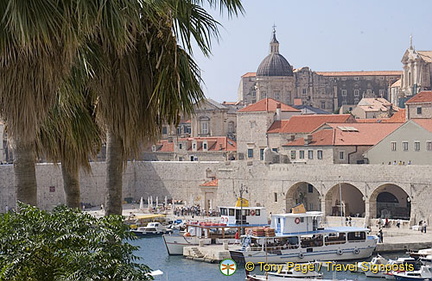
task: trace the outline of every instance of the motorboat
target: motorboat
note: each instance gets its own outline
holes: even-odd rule
[[[425,257],[429,255],[432,255],[432,248],[424,248],[426,249],[421,249],[416,252],[412,251],[413,252],[409,252],[410,257],[416,258]]]
[[[163,225],[159,222],[150,222],[144,227],[138,227],[134,229],[129,230],[138,236],[143,236],[160,235],[174,232]]]
[[[316,260],[329,261],[337,261],[346,260],[365,259],[370,257],[375,249],[378,241],[377,236],[369,235],[370,230],[366,228],[354,227],[350,226],[326,228],[320,227],[322,215],[322,212],[313,211],[300,213],[276,214],[272,215],[270,229],[255,229],[242,237],[242,243],[238,249],[230,250],[231,257],[237,262],[242,263],[251,262],[256,264],[265,260],[270,263],[299,262],[308,262]]]
[[[396,273],[394,273],[394,278],[395,276],[396,281],[428,281],[432,280],[432,269],[430,266],[426,265],[422,265],[419,270],[411,271],[407,271]]]
[[[288,263],[280,265],[281,269],[277,271],[268,271],[267,274],[269,276],[273,276],[287,278],[305,278],[309,279],[314,278],[322,278],[323,274],[317,271],[316,268],[317,268],[315,262],[309,263]],[[277,268],[279,265],[273,265]]]
[[[370,262],[359,262],[358,265],[359,271],[364,273],[367,277],[381,278],[385,277],[385,273],[389,271],[384,267],[380,267],[380,265],[385,265],[389,264],[389,260],[385,258],[380,255],[377,255],[372,258]]]
[[[387,279],[393,279],[394,281],[395,277],[394,274],[397,273],[405,271],[410,271],[419,270],[422,264],[419,260],[411,257],[401,257],[394,260],[394,259],[389,260],[388,264],[395,265],[399,265],[397,266],[392,266],[392,270],[391,270],[387,272],[384,272],[384,277]]]
[[[256,227],[264,226],[268,225],[268,221],[267,212],[265,207],[233,206],[235,207],[219,207],[219,211],[221,215],[218,222],[200,222],[196,221],[185,223],[186,228],[184,232],[174,233],[163,235],[163,239],[169,255],[183,255],[183,247],[216,244],[224,244],[222,243],[234,244],[240,242],[240,237],[236,238],[236,232],[241,233],[251,228]]]

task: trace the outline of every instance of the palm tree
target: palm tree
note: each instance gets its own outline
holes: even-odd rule
[[[176,123],[181,113],[191,113],[193,109],[193,104],[202,99],[204,95],[200,87],[201,79],[199,69],[186,50],[192,51],[191,37],[196,40],[199,47],[206,55],[210,54],[211,37],[218,37],[218,23],[199,5],[202,1],[188,1],[167,0],[163,1],[144,1],[142,11],[141,24],[141,30],[136,33],[134,48],[129,52],[120,54],[113,51],[101,44],[99,53],[103,55],[102,61],[108,66],[102,68],[96,76],[95,87],[99,95],[98,114],[107,129],[107,184],[106,215],[122,213],[122,175],[126,160],[138,153],[142,145],[156,139],[160,132],[160,126],[163,122]],[[213,7],[219,3],[222,12],[225,7],[230,14],[242,11],[240,1],[235,0],[215,1],[209,0],[208,3]],[[178,41],[182,42],[184,48],[178,45]]]
[[[79,173],[80,168],[83,168],[88,174],[91,170],[89,162],[89,158],[95,158],[102,145],[103,135],[102,130],[95,121],[94,108],[94,99],[90,92],[84,85],[86,73],[82,73],[83,67],[79,68],[74,68],[72,75],[61,87],[59,93],[56,103],[49,112],[47,118],[43,124],[38,135],[37,150],[40,157],[44,157],[55,163],[61,162],[61,166],[63,178],[63,183],[66,196],[66,206],[73,208],[80,208],[80,196]]]
[[[77,51],[82,45],[84,41],[94,37],[99,29],[104,29],[101,39],[116,43],[112,48],[125,49],[130,43],[132,22],[139,20],[138,13],[139,5],[138,1],[118,0],[114,1],[79,1],[36,0],[32,1],[0,1],[0,115],[7,125],[9,134],[15,149],[14,154],[15,158],[14,166],[17,200],[37,206],[37,189],[35,171],[35,143],[40,125],[47,115],[49,110],[55,102],[58,88],[63,79],[68,75],[77,55]]]

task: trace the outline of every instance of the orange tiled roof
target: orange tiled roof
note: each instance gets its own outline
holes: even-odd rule
[[[284,126],[290,121],[288,120],[281,120],[279,121],[274,121],[273,123],[267,131],[267,133],[279,133]]]
[[[217,187],[218,185],[218,179],[214,179],[214,180],[201,184],[200,186],[209,187]]]
[[[372,146],[376,144],[395,130],[404,123],[354,123],[350,124],[344,123],[333,123],[324,125],[323,128],[312,134],[312,140],[307,146],[351,146],[355,145],[362,146]],[[287,143],[282,146],[305,146],[304,138],[299,138],[291,142]]]
[[[397,76],[402,75],[402,71],[337,71],[335,72],[316,72],[317,74],[325,76]]]
[[[271,112],[275,112],[278,104],[280,104],[282,113],[283,112],[299,112],[301,111],[297,109],[285,104],[271,98],[266,98],[268,99],[263,99],[257,102],[239,110],[237,111],[240,112],[259,112],[264,111]]]
[[[407,101],[406,100],[406,104],[413,103],[417,103],[432,102],[432,91],[424,91],[417,93],[417,94]]]
[[[432,132],[432,119],[411,119],[411,120],[419,125],[430,132]]]
[[[251,77],[256,77],[256,72],[249,72],[245,73],[245,74],[241,76],[242,78]]]
[[[187,141],[187,150],[190,151],[192,150],[192,141],[195,140],[197,141],[197,151],[203,151],[203,141],[207,141],[208,146],[207,151],[237,151],[237,146],[236,142],[226,137],[197,137],[195,138],[178,138],[177,142],[182,142]],[[160,140],[156,145],[156,152],[174,152],[174,142],[170,142],[167,140]]]
[[[385,119],[381,122],[386,122],[401,123],[406,122],[406,110],[404,109],[400,109],[395,113],[394,112],[393,116],[387,119]]]
[[[268,133],[309,133],[316,129],[320,126],[325,123],[337,122],[338,123],[345,122],[349,123],[356,122],[355,118],[348,114],[318,114],[316,115],[297,115],[293,116],[288,120],[280,124],[284,126],[281,126],[278,131],[276,124],[273,128],[273,124],[268,131]]]

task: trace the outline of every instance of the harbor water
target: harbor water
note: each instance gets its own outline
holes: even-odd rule
[[[141,262],[147,265],[153,270],[159,270],[163,271],[163,275],[155,277],[155,280],[166,281],[201,281],[224,280],[236,281],[245,280],[245,272],[243,267],[239,266],[236,272],[230,276],[226,276],[221,273],[218,263],[209,263],[191,260],[187,259],[182,256],[169,256],[165,247],[162,237],[147,237],[128,242],[141,248],[134,253],[141,258]],[[368,278],[362,273],[353,273],[347,270],[328,270],[323,267],[321,271],[324,275],[324,279],[352,280],[365,281],[372,281],[387,280],[382,278]],[[406,256],[406,253],[397,253],[390,255],[382,255],[388,258],[394,258]],[[253,273],[258,274],[265,274],[257,268]],[[343,263],[348,264],[356,263],[353,261]]]

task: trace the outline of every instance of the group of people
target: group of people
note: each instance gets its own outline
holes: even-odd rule
[[[427,222],[423,220],[422,219],[419,223],[419,228],[422,233],[426,233],[427,226]]]

